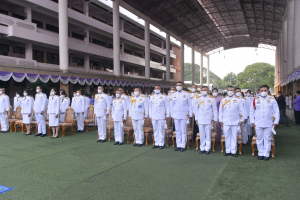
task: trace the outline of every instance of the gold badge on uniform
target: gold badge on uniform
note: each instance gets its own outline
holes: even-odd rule
[[[183,98],[186,98],[186,95],[183,95]]]

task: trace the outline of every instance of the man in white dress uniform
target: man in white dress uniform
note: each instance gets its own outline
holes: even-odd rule
[[[118,91],[116,93],[116,97],[117,98],[113,99],[112,110],[112,116],[114,123],[114,129],[115,141],[114,145],[122,145],[124,141],[124,128],[123,130],[124,125],[125,124],[123,124],[127,117],[127,106],[125,98],[121,98],[121,93],[122,92]]]
[[[81,132],[82,134],[84,127],[84,117],[85,101],[85,97],[81,95],[81,91],[79,90],[76,91],[76,95],[77,96],[73,97],[72,101],[71,106],[74,110],[76,119],[77,119],[77,125],[78,129],[77,132]]]
[[[36,93],[35,97],[34,106],[35,117],[37,122],[38,130],[38,134],[34,135],[37,136],[45,137],[46,135],[46,131],[45,112],[47,104],[47,95],[43,93],[42,92],[42,88],[39,86],[37,86],[36,89]]]
[[[5,90],[4,88],[0,88],[0,117],[1,129],[1,133],[5,133],[7,132],[9,127],[8,120],[8,113],[10,108],[10,104],[9,97],[5,94]]]

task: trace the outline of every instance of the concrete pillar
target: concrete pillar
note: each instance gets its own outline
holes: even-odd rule
[[[90,45],[89,44],[89,29],[84,29],[84,32],[86,37],[84,39],[85,44],[86,42],[86,46]]]
[[[210,80],[210,58],[208,55],[207,60],[207,85],[209,88]]]
[[[300,66],[300,2],[299,0],[295,0],[294,3],[294,68],[299,68]]]
[[[169,30],[166,34],[166,81],[170,81],[170,37]]]
[[[150,79],[150,26],[149,19],[148,17],[145,21],[145,31],[144,35],[145,39],[145,77],[146,79]]]
[[[25,58],[28,60],[32,60],[33,58],[33,48],[31,43],[26,43],[25,46]]]
[[[70,84],[71,83],[65,84],[64,84],[60,81],[59,80],[60,85],[60,89],[64,89],[66,93],[68,96],[68,97],[73,98],[71,97],[73,94],[71,94],[71,96],[70,95],[70,86],[69,88]],[[72,91],[73,93],[73,90]]]
[[[90,71],[90,60],[89,55],[85,55],[84,58],[84,63],[85,71],[88,72]]]
[[[124,73],[124,69],[125,65],[124,67],[124,62],[121,62],[121,74],[123,77]]]
[[[280,37],[280,80],[279,78],[280,82],[283,78],[284,60],[284,52],[283,45],[284,47],[283,40],[283,35],[281,32]]]
[[[288,72],[287,76],[288,75],[293,72],[294,66],[294,24],[294,0],[290,0],[286,2],[288,2],[287,9],[288,9],[287,16],[287,43],[288,41],[287,48],[287,58]],[[298,1],[300,0],[296,0]]]
[[[87,1],[83,1],[83,11],[85,16],[88,17],[89,17],[89,2]]]
[[[195,84],[195,53],[194,46],[192,46],[192,53],[191,51],[192,59],[192,70],[191,74],[192,80],[192,84]]]
[[[113,71],[115,76],[120,76],[120,27],[119,29],[120,24],[119,19],[120,21],[119,14],[119,6],[120,0],[113,0],[113,60],[114,58],[113,65]]]
[[[184,84],[184,42],[182,39],[181,44],[181,80]]]
[[[203,54],[205,53],[201,52],[200,53],[201,56],[199,57],[201,58],[200,65],[200,86],[203,86]]]
[[[59,1],[58,8],[59,6],[59,52],[60,68],[63,72],[64,73],[68,72],[69,65],[68,44],[68,1]]]
[[[284,62],[283,67],[283,80],[286,77],[288,69],[287,61],[288,57],[287,59],[288,50],[287,49],[288,47],[287,42],[288,44],[287,39],[287,21],[286,19],[283,23],[283,57],[284,61],[282,62]]]
[[[26,7],[24,11],[25,13],[26,18],[25,21],[30,22],[32,22],[32,12],[31,8],[27,7]]]

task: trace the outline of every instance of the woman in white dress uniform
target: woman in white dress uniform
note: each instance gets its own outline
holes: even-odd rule
[[[31,125],[31,117],[33,109],[34,101],[33,97],[29,96],[30,92],[29,90],[25,90],[23,94],[25,96],[22,99],[21,107],[21,111],[23,120],[23,124],[25,125],[27,132],[25,135],[31,135],[30,129]]]
[[[84,118],[87,118],[88,114],[88,108],[90,105],[90,99],[88,94],[86,92],[85,95],[85,107],[84,114]]]
[[[48,105],[48,109],[47,111],[49,115],[49,126],[52,127],[53,135],[51,138],[58,138],[59,136],[59,120],[60,102],[60,98],[57,94],[57,91],[54,87],[52,90],[51,88],[49,99]]]
[[[64,91],[61,92],[60,101],[60,123],[64,123],[65,120],[66,110],[70,105],[70,99],[69,99]]]
[[[14,98],[14,108],[13,106],[14,109],[13,110],[15,115],[16,109],[18,106],[22,106],[22,102],[23,98],[21,96],[19,92],[16,92],[16,96]]]

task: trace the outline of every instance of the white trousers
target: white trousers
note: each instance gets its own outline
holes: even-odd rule
[[[248,124],[248,135],[251,136],[252,136],[252,126],[250,122],[250,120],[249,118],[247,122]]]
[[[289,108],[291,111],[292,108],[292,104],[293,106],[292,101],[289,101]]]
[[[225,139],[226,153],[236,154],[237,148],[237,133],[238,125],[225,125],[224,123],[223,128]]]
[[[75,113],[75,116],[77,120],[77,124],[78,130],[83,131],[84,129],[84,121],[83,114],[81,113]]]
[[[155,146],[164,146],[164,137],[165,133],[164,128],[165,120],[156,120],[152,119],[153,130],[154,134]]]
[[[258,156],[262,156],[269,157],[270,155],[271,147],[272,131],[272,127],[264,128],[260,127],[256,127],[256,131],[257,137],[256,142],[257,146],[259,153],[258,151]]]
[[[249,136],[248,131],[249,131],[248,127],[248,123],[249,119],[245,124],[243,122],[242,127],[242,143],[245,144],[248,142],[248,134]]]
[[[64,123],[66,113],[60,113],[59,117],[59,121],[60,123]]]
[[[197,127],[199,127],[200,139],[200,151],[210,151],[211,147],[211,127],[210,123],[209,125],[203,125],[201,124]]]
[[[114,132],[115,142],[123,143],[124,141],[124,129],[123,122],[119,121],[114,121]]]
[[[133,127],[134,131],[136,144],[143,144],[144,142],[144,130],[143,128],[144,124],[144,120],[142,119],[140,120],[132,120]]]
[[[46,134],[46,128],[45,115],[44,117],[45,113],[43,113],[43,115],[39,113],[35,113],[35,117],[37,122],[38,130],[38,135],[39,133]]]
[[[1,131],[8,131],[9,126],[8,119],[8,115],[6,114],[0,113],[0,119],[1,127]]]
[[[106,117],[104,116],[102,117],[97,117],[98,133],[99,139],[101,140],[105,140],[107,134],[106,133]]]
[[[174,119],[175,126],[176,132],[176,138],[177,148],[184,148],[186,147],[187,137],[187,119]]]

